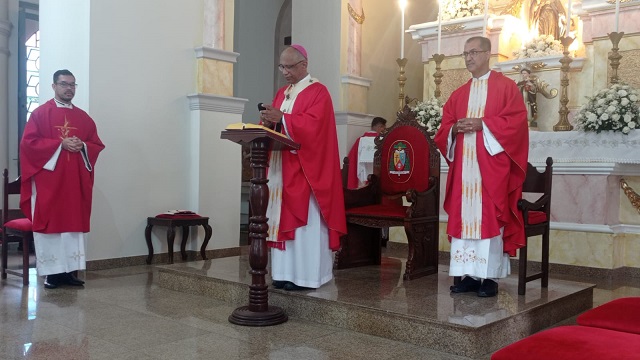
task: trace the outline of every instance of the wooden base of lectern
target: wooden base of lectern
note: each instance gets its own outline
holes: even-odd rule
[[[266,243],[268,228],[266,213],[269,196],[268,180],[266,176],[268,165],[268,151],[283,151],[300,149],[300,145],[269,130],[251,128],[242,130],[226,130],[221,133],[221,138],[230,140],[242,145],[248,145],[251,149],[250,161],[253,174],[251,179],[250,200],[251,217],[249,227],[250,249],[249,255],[250,273],[252,277],[252,282],[249,289],[249,305],[236,308],[229,317],[229,322],[239,325],[248,326],[267,326],[280,324],[285,322],[289,319],[281,308],[268,305],[268,287],[265,283],[265,275],[267,274],[268,250]]]
[[[232,314],[229,317],[228,321],[236,325],[249,326],[268,326],[281,324],[287,321],[288,317],[280,307],[272,306],[268,306],[267,311],[259,312],[250,311],[249,306],[243,306],[234,310]]]

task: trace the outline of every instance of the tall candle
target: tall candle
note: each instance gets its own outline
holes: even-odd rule
[[[484,15],[484,21],[483,32],[483,36],[486,37],[487,33],[488,18],[488,14],[489,6],[488,0],[485,0]]]
[[[619,14],[620,4],[620,0],[616,0],[615,15],[615,32],[617,33],[619,29]]]
[[[442,3],[441,5],[442,0],[440,0],[438,1],[439,5],[438,24],[438,29],[437,48],[437,53],[440,54],[441,54],[441,35],[442,29],[441,25],[442,11]]]
[[[567,25],[566,23],[567,29],[565,35],[566,37],[570,36],[571,28],[571,9],[572,5],[571,4],[571,0],[568,0],[567,5]]]
[[[404,51],[405,23],[405,12],[406,0],[400,0],[401,14],[401,46],[400,59],[404,58]]]

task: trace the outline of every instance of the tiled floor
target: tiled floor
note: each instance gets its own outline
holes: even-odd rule
[[[30,286],[23,288],[19,278],[12,276],[0,283],[0,359],[260,359],[467,359],[404,343],[362,334],[294,318],[278,326],[260,328],[236,326],[226,320],[235,307],[203,296],[190,295],[157,287],[157,270],[150,265],[116,269],[87,272],[81,275],[88,281],[84,288],[67,287],[51,290],[43,289],[42,281],[33,274]],[[602,281],[588,279],[599,284],[594,292],[594,306],[615,298],[627,296],[640,296],[640,279],[630,279],[626,281]]]

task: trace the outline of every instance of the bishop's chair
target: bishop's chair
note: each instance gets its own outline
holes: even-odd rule
[[[388,130],[375,138],[374,173],[369,176],[367,185],[361,189],[348,190],[345,181],[349,166],[356,166],[345,161],[343,168],[343,174],[347,228],[348,234],[341,238],[341,248],[336,254],[334,265],[339,269],[368,265],[381,265],[381,229],[386,227],[403,226],[408,240],[408,252],[404,279],[408,280],[436,273],[438,265],[439,224],[440,155],[427,130],[417,122],[414,112],[407,105],[398,115],[398,119]]]
[[[21,209],[9,209],[9,195],[20,195],[20,176],[14,181],[10,182],[8,176],[8,170],[4,168],[3,177],[3,185],[2,236],[1,269],[1,278],[6,279],[8,274],[19,276],[23,278],[23,285],[29,285],[29,261],[30,245],[33,241],[32,222],[22,214]],[[10,242],[17,242],[21,242],[22,252],[22,271],[7,268],[8,260],[8,246]]]

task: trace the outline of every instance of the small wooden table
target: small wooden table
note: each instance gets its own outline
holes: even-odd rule
[[[150,265],[154,254],[153,249],[153,245],[151,241],[151,231],[153,226],[164,226],[168,227],[167,234],[168,253],[169,257],[169,263],[173,265],[173,250],[175,235],[175,227],[182,227],[182,233],[181,252],[182,260],[186,260],[186,243],[188,238],[190,226],[203,226],[205,231],[205,236],[203,244],[201,245],[200,252],[203,259],[206,260],[205,249],[212,235],[212,228],[208,223],[209,217],[194,216],[189,218],[183,217],[168,218],[162,217],[147,217],[147,225],[145,229],[145,237],[149,252],[146,263]]]

